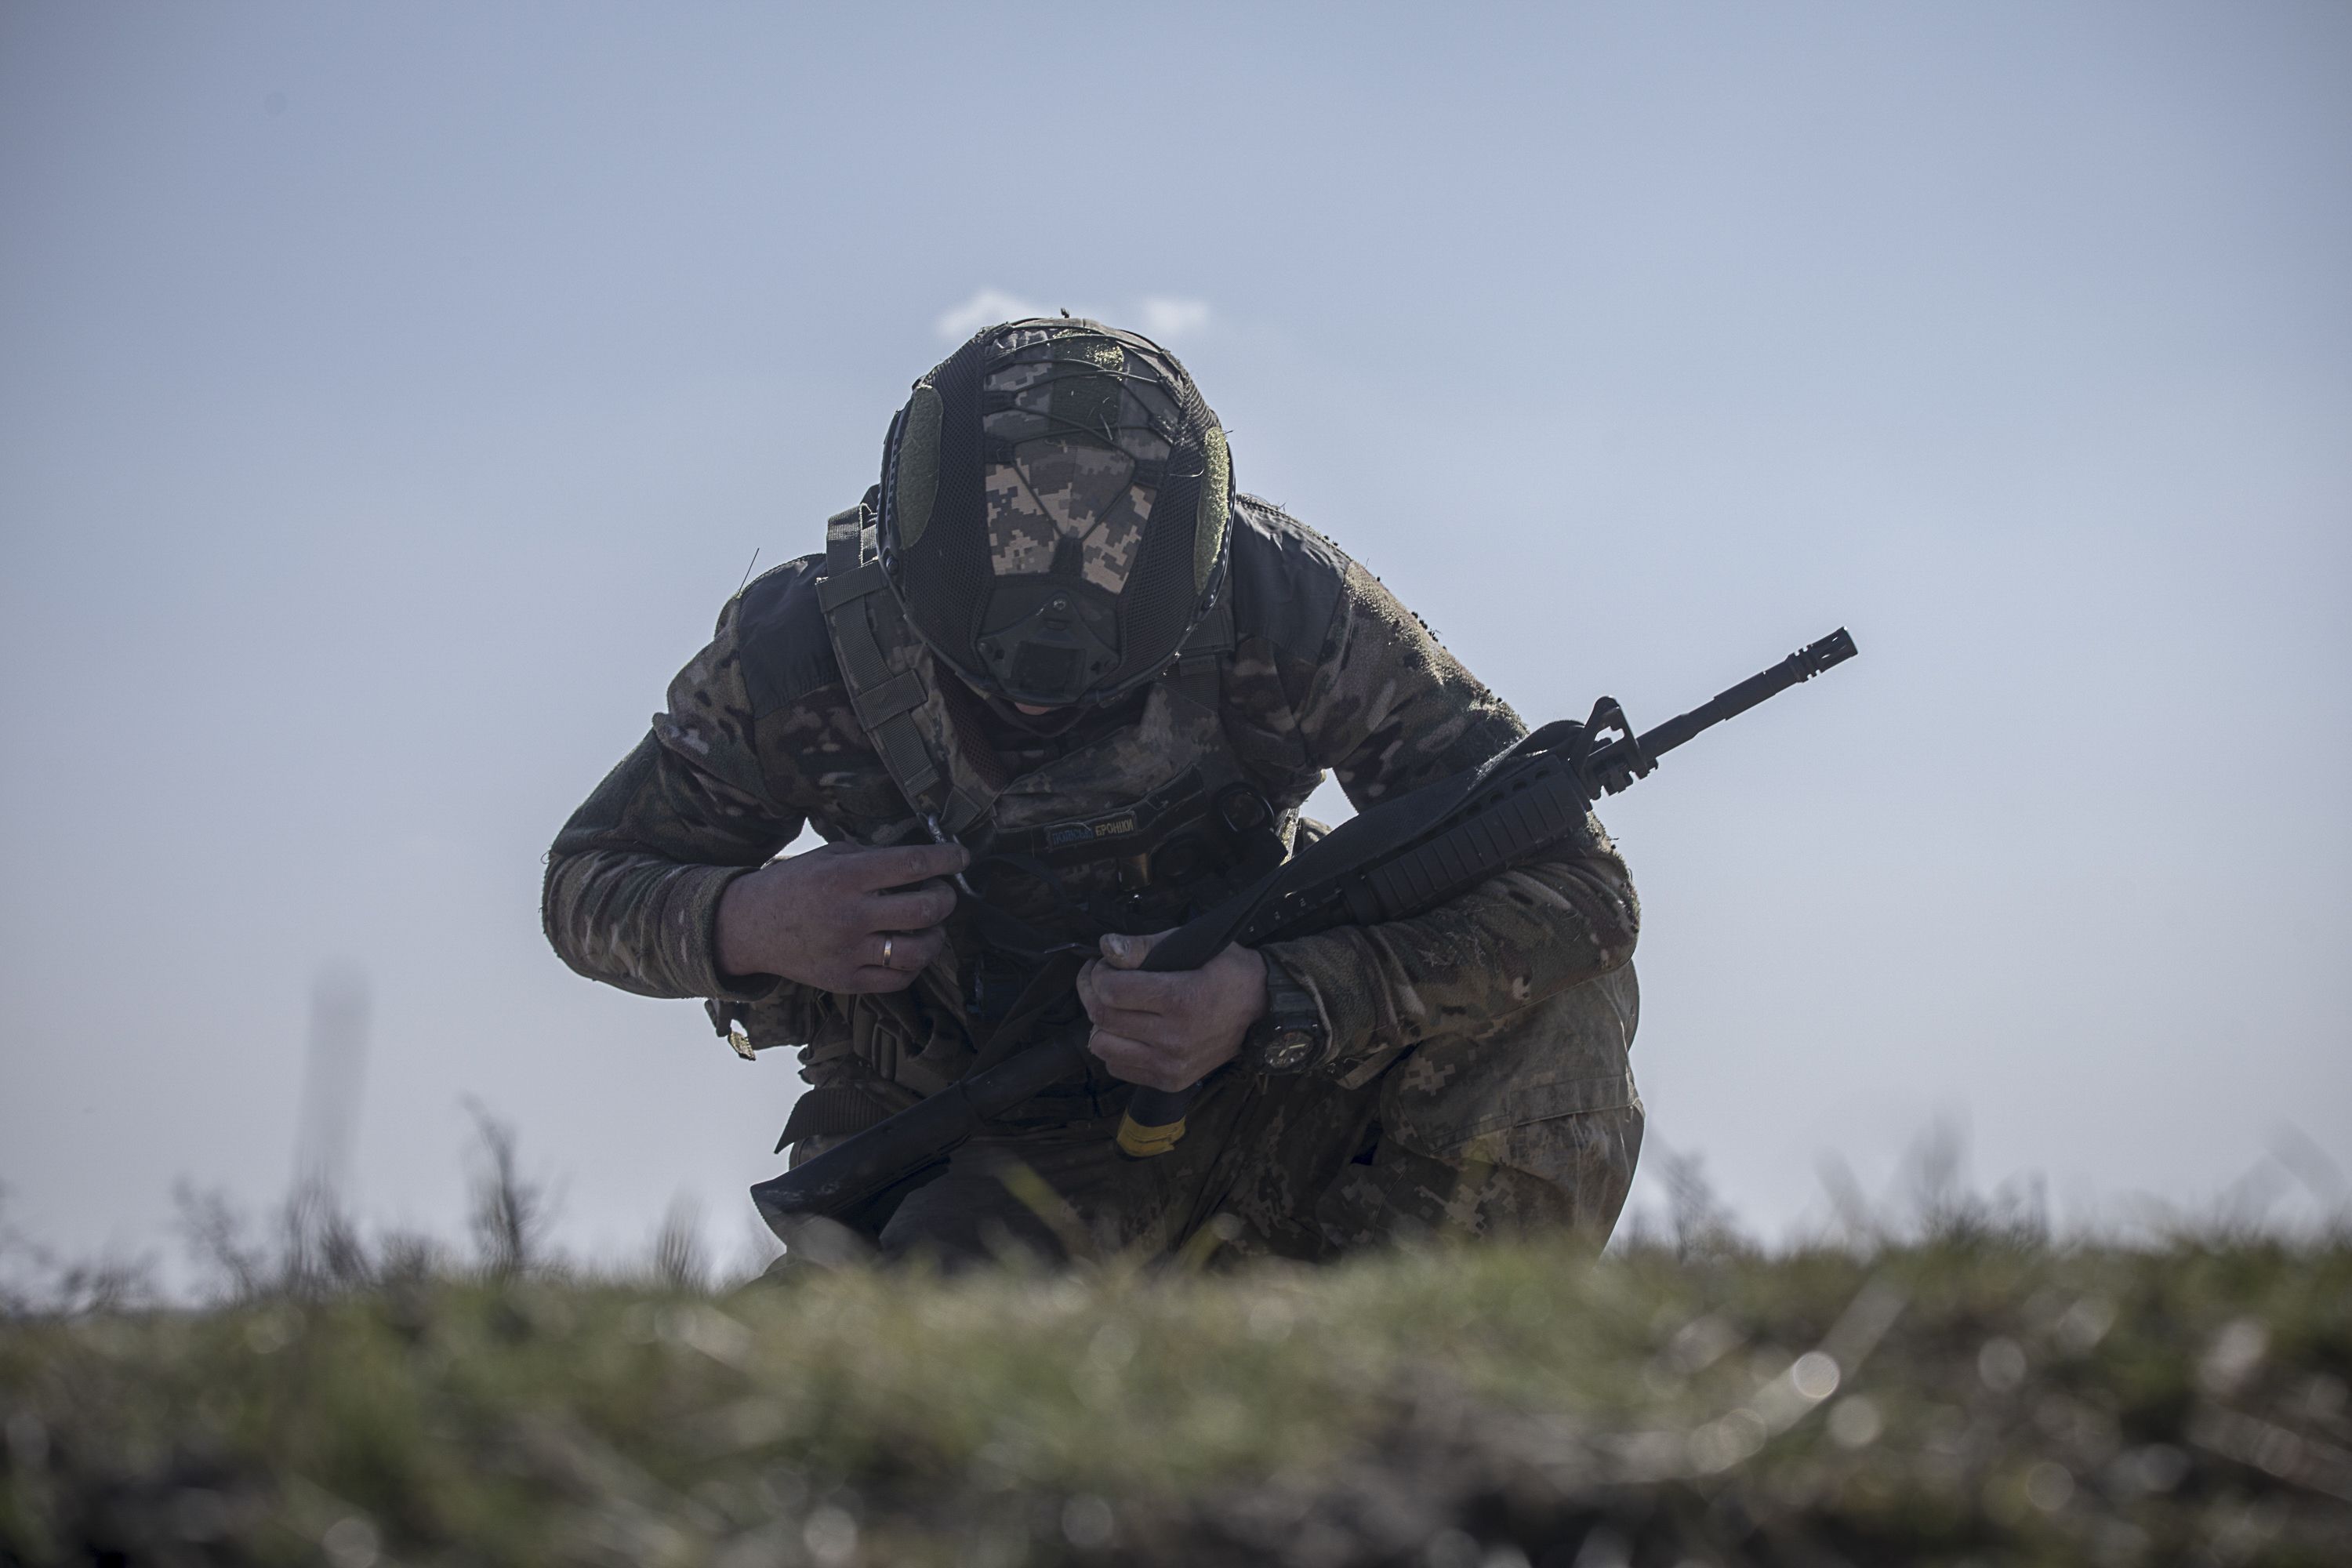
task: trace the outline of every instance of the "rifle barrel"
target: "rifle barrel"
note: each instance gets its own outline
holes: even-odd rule
[[[1640,754],[1653,760],[1683,744],[1711,727],[1730,719],[1855,655],[1858,650],[1847,629],[1841,627],[1767,669],[1731,687],[1698,707],[1669,720],[1641,734],[1636,743],[1620,740],[1601,749],[1593,760],[1596,773],[1612,765],[1626,765],[1636,744]]]

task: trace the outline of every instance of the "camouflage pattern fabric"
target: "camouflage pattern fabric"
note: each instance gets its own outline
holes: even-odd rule
[[[1624,1205],[1642,1142],[1644,1114],[1624,1067],[1639,1006],[1629,965],[1475,1033],[1431,1042],[1350,1089],[1322,1079],[1271,1079],[1229,1070],[1196,1103],[1188,1137],[1171,1155],[1143,1163],[1118,1157],[1111,1142],[1117,1118],[1087,1115],[997,1129],[958,1150],[945,1171],[884,1214],[864,1216],[867,1237],[887,1258],[926,1257],[949,1265],[1021,1253],[1047,1259],[1171,1250],[1209,1228],[1227,1253],[1318,1260],[1387,1241],[1566,1231],[1599,1248]],[[812,1140],[794,1163],[834,1142]]]
[[[1013,347],[1010,361],[991,373],[982,384],[994,408],[982,418],[985,434],[1010,447],[1011,462],[989,464],[982,475],[992,571],[998,577],[1044,574],[1053,569],[1065,544],[1076,552],[1076,563],[1086,581],[1111,595],[1123,590],[1139,549],[1171,445],[1151,428],[1154,418],[1171,424],[1176,413],[1124,346],[1111,340],[1038,333]]]
[[[1219,1213],[1265,1248],[1305,1257],[1418,1226],[1481,1232],[1523,1223],[1606,1228],[1638,1152],[1640,1111],[1628,1060],[1637,904],[1621,858],[1590,816],[1580,838],[1420,918],[1270,944],[1267,952],[1314,994],[1331,1032],[1328,1060],[1299,1079],[1258,1081],[1229,1072],[1203,1100],[1180,1153],[1091,1189],[1085,1123],[1100,1121],[1102,1152],[1127,1090],[1104,1074],[1047,1100],[950,1168],[954,1182],[914,1206],[901,1230],[961,1201],[987,1209],[1006,1189],[983,1168],[1034,1168],[1066,1202],[1092,1205],[1086,1226],[1171,1247]],[[725,976],[712,959],[715,909],[728,881],[777,854],[807,823],[827,840],[897,844],[921,832],[852,714],[816,605],[817,557],[770,571],[726,605],[712,643],[679,673],[649,735],[567,823],[549,858],[542,916],[553,947],[578,972],[646,995],[717,998],[738,1008],[756,1047],[796,1046],[811,1084],[863,1086],[885,1107],[937,1091],[972,1066],[973,1032],[961,998],[982,939],[964,910],[950,921],[950,945],[908,993],[890,998],[839,998],[784,981]],[[1232,759],[1287,819],[1329,771],[1360,809],[1485,759],[1523,731],[1518,718],[1466,672],[1383,586],[1327,541],[1264,501],[1235,498],[1231,574],[1235,640],[1207,700],[1192,683],[1160,682],[1123,707],[1055,735],[1013,734],[912,640],[887,657],[923,680],[929,698],[915,717],[951,779],[996,794],[995,821],[1013,829],[1122,809],[1213,754]],[[1055,1146],[1053,1158],[1015,1156],[1027,1141]],[[1108,861],[1077,874],[1110,885]],[[968,1241],[974,1224],[941,1225]]]

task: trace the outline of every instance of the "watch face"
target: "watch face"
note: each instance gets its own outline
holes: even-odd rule
[[[1304,1065],[1314,1054],[1318,1043],[1315,1032],[1307,1029],[1287,1028],[1276,1032],[1268,1041],[1263,1052],[1263,1059],[1266,1068],[1276,1070],[1287,1070]]]

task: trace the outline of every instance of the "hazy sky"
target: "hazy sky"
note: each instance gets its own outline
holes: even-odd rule
[[[798,1082],[788,1059],[737,1062],[689,1003],[645,1002],[572,977],[539,934],[540,857],[567,813],[635,740],[746,568],[819,548],[823,517],[861,493],[905,386],[997,306],[1066,307],[1166,334],[1231,429],[1239,485],[1283,502],[1368,563],[1530,719],[1580,713],[1604,689],[1652,723],[1843,622],[1863,658],[1695,745],[1605,811],[1644,897],[1639,1074],[1658,1147],[1691,1152],[1750,1223],[1779,1230],[1820,1215],[1825,1155],[1884,1191],[1906,1145],[1940,1116],[1966,1126],[1979,1182],[2042,1172],[2067,1214],[2211,1201],[2292,1127],[2352,1168],[2352,13],[2342,4],[1525,6],[78,5],[0,5],[0,1173],[16,1222],[70,1247],[156,1246],[176,1176],[264,1201],[289,1179],[313,983],[357,967],[373,999],[364,1093],[343,1158],[364,1214],[458,1231],[467,1095],[519,1125],[526,1165],[561,1178],[573,1246],[635,1248],[681,1194],[732,1239]]]

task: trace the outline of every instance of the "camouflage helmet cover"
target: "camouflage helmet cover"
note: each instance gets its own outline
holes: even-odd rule
[[[1047,706],[1110,700],[1160,673],[1214,598],[1223,578],[1231,497],[1230,466],[1222,427],[1175,357],[1140,335],[1068,318],[1026,320],[983,330],[917,384],[886,442],[879,534],[884,568],[910,623],[936,655],[979,689],[1019,702]]]

